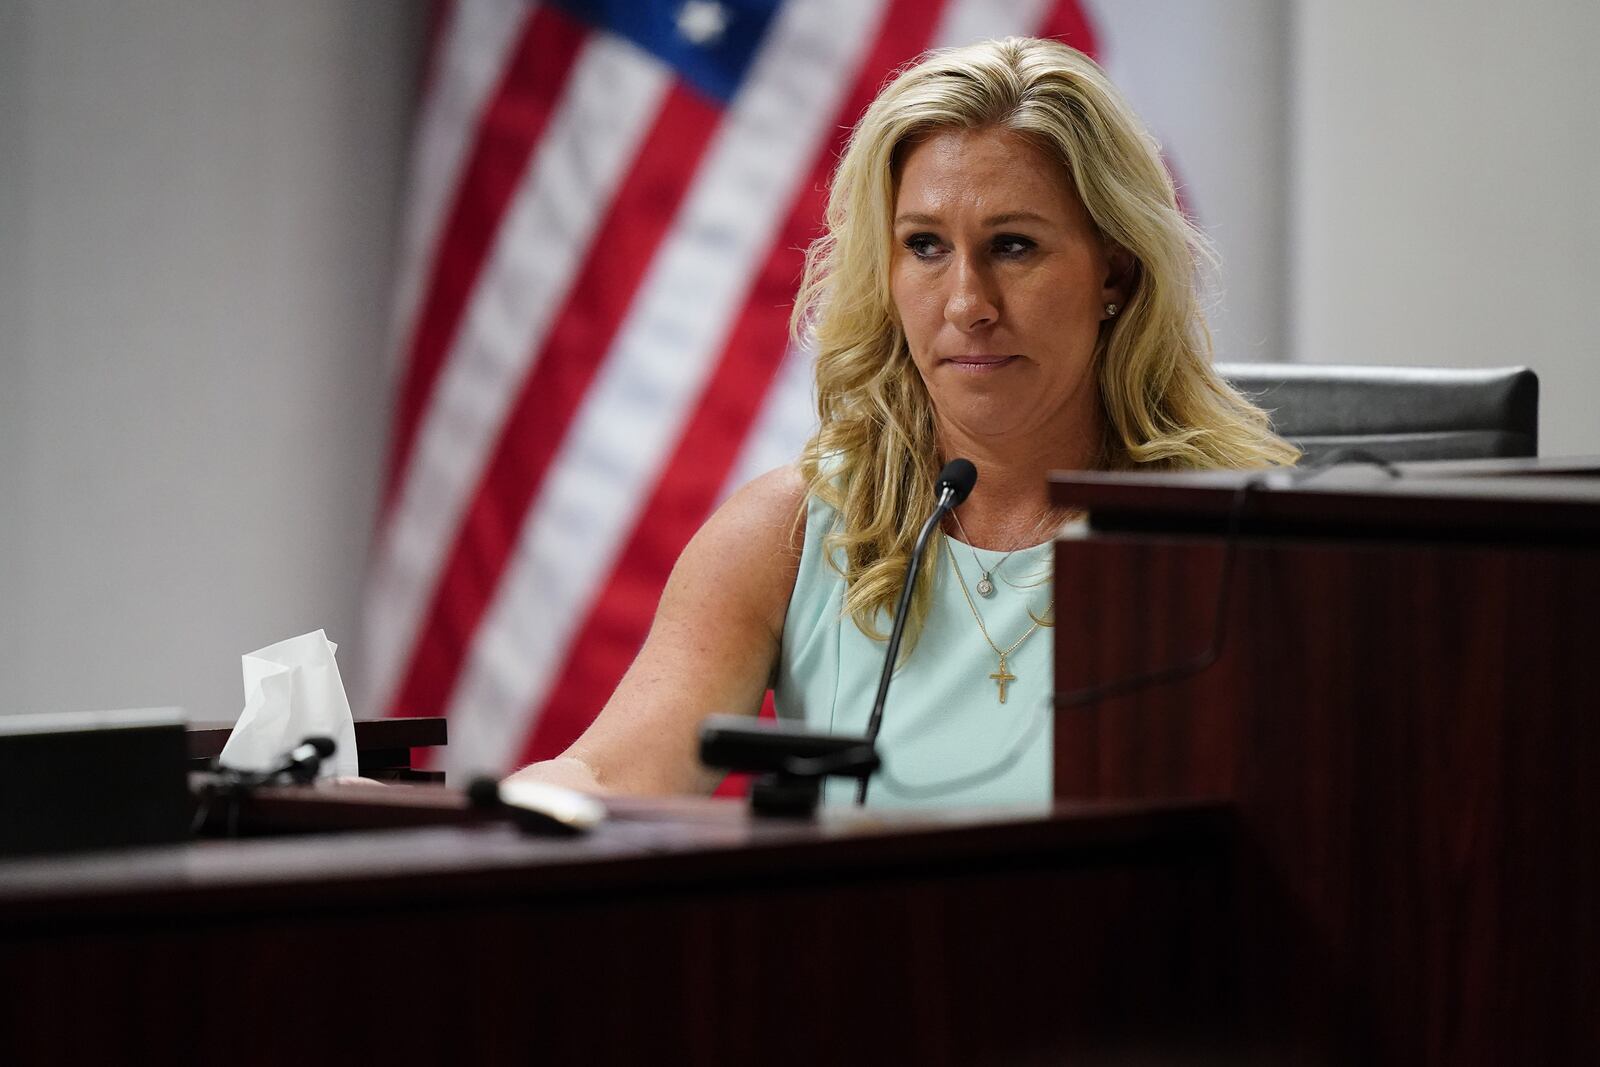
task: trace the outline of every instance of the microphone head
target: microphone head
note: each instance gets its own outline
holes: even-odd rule
[[[953,492],[951,507],[958,506],[965,501],[975,485],[977,478],[977,472],[973,462],[963,458],[956,458],[949,461],[941,471],[936,484],[936,495],[942,495],[947,488]]]
[[[303,745],[311,746],[319,758],[325,759],[333,754],[336,749],[336,744],[333,739],[325,736],[310,736],[303,741]]]
[[[498,780],[489,776],[474,777],[468,786],[467,795],[470,807],[480,809],[495,809],[500,807],[501,799]]]

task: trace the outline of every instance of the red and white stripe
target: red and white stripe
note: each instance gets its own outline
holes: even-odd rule
[[[780,9],[738,95],[720,110],[678,82],[658,59],[553,9],[501,0],[458,0],[441,32],[420,122],[396,316],[400,345],[394,458],[371,570],[366,617],[366,704],[382,712],[449,715],[448,770],[496,772],[563,748],[592,718],[637,650],[677,551],[732,486],[793,457],[814,422],[808,358],[786,346],[787,317],[805,246],[819,230],[826,181],[848,128],[891,71],[928,47],[1016,33],[1056,32],[1085,45],[1076,3],[1055,1],[806,0]]]
[[[392,498],[377,550],[367,618],[368,659],[381,705],[401,677],[444,566],[506,424],[509,411],[580,270],[600,224],[602,208],[620,184],[669,86],[661,64],[614,37],[598,36],[588,41],[574,64],[568,92],[564,95],[505,215],[496,240],[416,431],[411,462]]]

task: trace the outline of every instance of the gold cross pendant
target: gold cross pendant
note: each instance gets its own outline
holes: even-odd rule
[[[1016,677],[1008,672],[1006,666],[1005,656],[1001,654],[998,672],[991,673],[988,677],[996,681],[999,695],[999,703],[1004,704],[1006,700],[1006,688],[1008,683],[1016,680]]]

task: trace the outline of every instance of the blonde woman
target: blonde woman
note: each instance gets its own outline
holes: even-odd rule
[[[827,234],[812,248],[793,322],[817,354],[818,431],[796,464],[761,476],[734,495],[699,531],[676,564],[645,646],[595,723],[563,756],[518,773],[591,791],[666,793],[710,791],[718,777],[696,761],[697,724],[710,712],[756,712],[770,687],[780,715],[835,733],[863,733],[911,545],[934,500],[934,478],[949,457],[974,461],[979,482],[926,554],[878,744],[886,765],[870,793],[873,804],[1014,802],[1046,799],[1050,785],[1050,539],[1065,518],[1048,501],[1046,472],[1057,469],[1196,469],[1293,463],[1295,450],[1271,434],[1266,418],[1214,375],[1195,275],[1206,246],[1182,214],[1152,138],[1093,61],[1056,41],[1013,39],[932,53],[889,83],[856,126],[831,187]],[[850,797],[853,783],[830,784],[830,799]]]

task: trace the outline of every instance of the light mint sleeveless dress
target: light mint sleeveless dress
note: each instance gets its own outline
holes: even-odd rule
[[[885,766],[872,780],[867,805],[877,807],[1045,804],[1050,798],[1053,732],[1050,710],[1053,628],[1040,626],[1005,660],[1008,673],[1004,704],[999,700],[998,657],[983,636],[951,567],[960,567],[972,600],[999,649],[1007,649],[1033,625],[1029,611],[1042,616],[1050,604],[1051,543],[1015,551],[994,578],[994,594],[986,599],[977,593],[980,571],[972,552],[990,569],[1005,555],[934,536],[928,550],[939,553],[930,612],[919,640],[892,680],[877,744]],[[805,538],[796,584],[786,613],[773,698],[779,718],[819,731],[860,735],[866,731],[887,642],[868,638],[843,611],[844,579],[824,558],[823,539],[836,519],[834,509],[814,498],[808,503]],[[824,796],[830,806],[854,803],[855,781],[830,778]],[[887,612],[880,627],[888,633]]]

